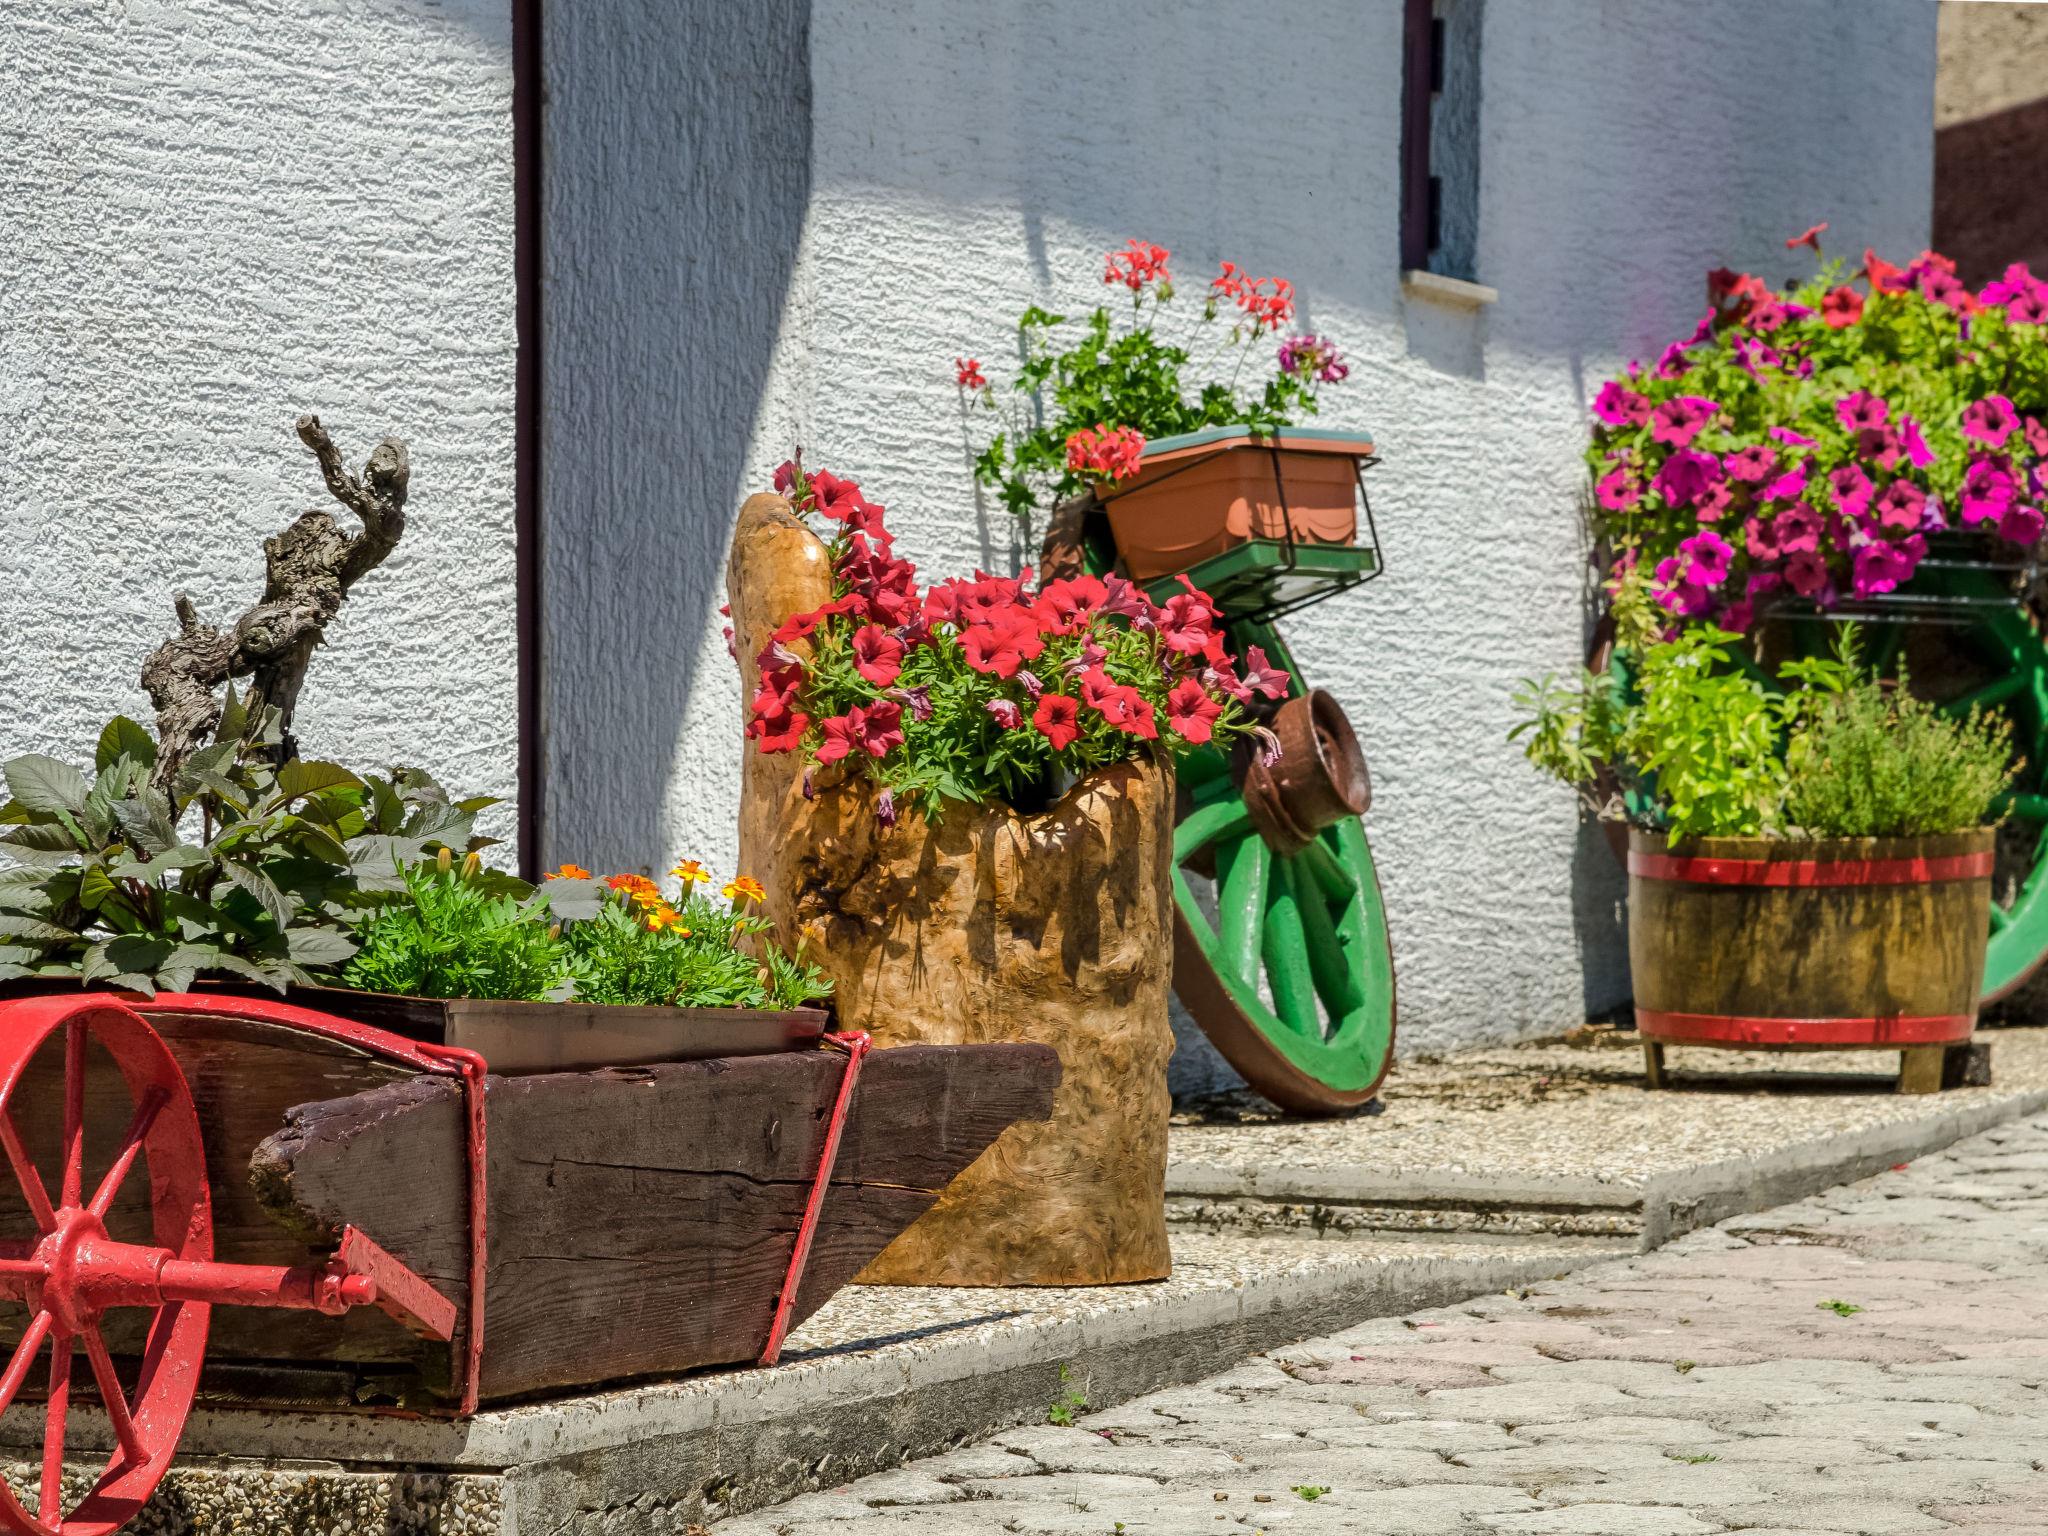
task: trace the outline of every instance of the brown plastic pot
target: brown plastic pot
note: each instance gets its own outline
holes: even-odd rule
[[[1220,428],[1155,441],[1147,446],[1139,472],[1130,479],[1097,489],[1130,578],[1141,583],[1184,570],[1250,539],[1292,539],[1299,543],[1352,544],[1357,534],[1357,461],[1374,453],[1373,442],[1356,434],[1293,428],[1273,438],[1255,437],[1248,428]]]

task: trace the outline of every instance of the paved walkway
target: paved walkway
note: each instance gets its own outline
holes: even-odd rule
[[[1059,1425],[1047,1423],[717,1526],[717,1536],[1070,1536],[1201,1536],[1204,1532],[1374,1533],[1386,1536],[1687,1536],[1691,1533],[2048,1533],[2048,1117],[1991,1132],[1910,1167],[1527,1291],[1372,1324],[1255,1359],[1228,1374]]]

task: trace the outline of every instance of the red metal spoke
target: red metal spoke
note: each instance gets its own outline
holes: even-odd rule
[[[40,1232],[47,1234],[55,1228],[56,1222],[53,1209],[40,1175],[29,1158],[8,1110],[0,1108],[0,1141]]]
[[[63,1136],[64,1162],[60,1200],[63,1207],[76,1208],[82,1197],[86,1031],[78,1020],[73,1019],[66,1025],[65,1062],[65,1102]]]
[[[61,1479],[66,1435],[73,1349],[71,1337],[61,1332],[54,1333],[46,1414],[45,1437],[40,1496],[39,1518],[45,1525],[54,1526],[62,1520]]]
[[[148,1453],[135,1424],[112,1360],[97,1325],[86,1327],[81,1336],[100,1395],[129,1466],[141,1466],[148,1458]]]
[[[4,1373],[0,1373],[0,1412],[4,1412],[20,1389],[44,1339],[50,1333],[54,1320],[47,1310],[38,1312],[31,1320],[17,1345]]]
[[[95,1216],[104,1220],[167,1098],[162,1088],[151,1088],[138,1105],[135,1115],[124,1136],[120,1152],[97,1188],[88,1207]]]

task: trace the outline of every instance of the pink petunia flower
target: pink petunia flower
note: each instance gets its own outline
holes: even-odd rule
[[[1677,396],[1654,407],[1650,415],[1652,437],[1656,441],[1679,447],[1686,447],[1720,410],[1718,402],[1695,396]]]
[[[1898,439],[1909,461],[1917,468],[1925,468],[1934,463],[1936,457],[1927,444],[1917,420],[1911,414],[1901,413],[1897,425]]]
[[[1768,430],[1768,436],[1773,440],[1787,445],[1810,448],[1818,446],[1814,440],[1788,428],[1775,426]]]
[[[1980,455],[1974,457],[1967,468],[1960,495],[1960,515],[1965,525],[1973,525],[2001,519],[2016,498],[2017,486],[2009,461],[2003,455]]]
[[[1650,405],[1646,397],[1611,380],[1603,385],[1592,406],[1593,414],[1606,425],[1616,427],[1642,424],[1650,415]]]
[[[2002,447],[2008,437],[2020,424],[2011,399],[2001,394],[1995,394],[1974,402],[1963,410],[1961,420],[1962,434],[1993,448]]]
[[[1812,460],[1801,460],[1791,468],[1761,486],[1756,493],[1757,501],[1764,502],[1794,500],[1804,494],[1812,464]]]
[[[1623,467],[1611,471],[1596,483],[1596,496],[1601,506],[1611,511],[1623,511],[1639,503],[1642,493],[1639,481],[1630,469]]]
[[[1878,523],[1887,528],[1906,533],[1917,531],[1922,526],[1928,495],[1919,487],[1906,479],[1892,481],[1877,499],[1875,506]]]
[[[1886,401],[1864,390],[1858,390],[1838,400],[1835,409],[1838,420],[1845,429],[1856,432],[1884,426],[1889,416],[1889,407]]]
[[[1712,454],[1690,449],[1682,449],[1669,455],[1653,479],[1652,487],[1672,507],[1688,507],[1723,478],[1720,461]]]
[[[1776,538],[1779,548],[1788,554],[1817,552],[1823,525],[1820,515],[1806,504],[1800,501],[1777,515],[1775,526]]]
[[[1859,466],[1845,463],[1829,471],[1827,478],[1836,505],[1845,517],[1859,518],[1867,509],[1874,490],[1873,482]]]
[[[2018,545],[2032,545],[2039,541],[2043,533],[2044,521],[2042,511],[2031,505],[2015,502],[2001,518],[1998,531],[2001,538]]]
[[[1713,531],[1703,531],[1679,543],[1678,553],[1685,561],[1683,580],[1697,586],[1711,588],[1721,586],[1729,576],[1733,551],[1727,541]]]
[[[1816,551],[1800,550],[1789,555],[1785,563],[1784,574],[1788,586],[1801,597],[1820,598],[1830,586],[1827,564]]]
[[[1752,444],[1723,457],[1723,466],[1728,475],[1737,481],[1753,484],[1767,478],[1777,461],[1776,451],[1759,444]]]

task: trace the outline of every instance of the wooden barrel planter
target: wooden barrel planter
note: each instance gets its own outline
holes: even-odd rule
[[[1711,837],[1674,845],[1658,834],[1632,829],[1628,851],[1630,952],[1640,1032],[1652,1088],[1662,1085],[1662,1050],[1674,1044],[1769,1050],[1901,1050],[1901,1092],[1932,1091],[1940,1086],[1944,1052],[1968,1040],[1976,1023],[1988,932],[1995,828],[1924,838],[1815,840]]]

